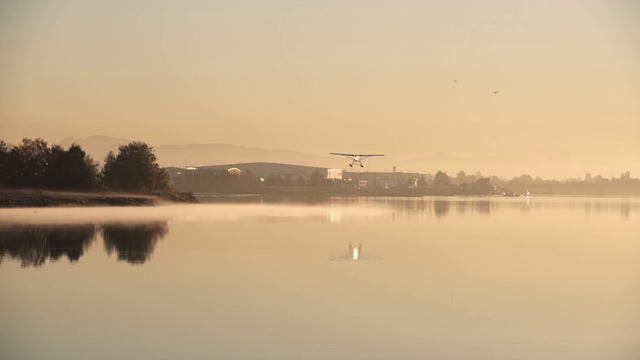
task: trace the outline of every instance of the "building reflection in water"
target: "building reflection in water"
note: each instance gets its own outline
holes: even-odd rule
[[[342,213],[338,210],[332,209],[329,214],[329,221],[332,223],[340,223],[342,220]]]
[[[6,258],[20,261],[22,267],[40,267],[48,261],[55,261],[65,256],[72,263],[78,261],[94,240],[98,228],[93,224],[84,224],[82,225],[49,225],[4,227],[0,228],[0,263]]]
[[[34,225],[0,226],[0,264],[6,259],[19,261],[22,267],[40,267],[49,261],[56,261],[65,257],[72,263],[76,262],[84,255],[96,238],[98,233],[102,235],[106,252],[110,254],[115,250],[118,261],[125,261],[131,264],[143,264],[150,259],[158,241],[168,233],[168,224],[164,222],[153,222],[149,223],[115,224]]]
[[[135,223],[131,224],[127,223],[109,224],[102,225],[102,234],[106,251],[110,256],[113,251],[116,251],[118,260],[127,262],[131,264],[143,264],[150,259],[155,247],[156,243],[168,233],[168,226],[166,222],[156,222],[152,223]]]

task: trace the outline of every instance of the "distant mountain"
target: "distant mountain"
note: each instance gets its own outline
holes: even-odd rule
[[[380,158],[367,159],[365,168],[348,168],[349,159],[338,156],[320,156],[292,150],[271,149],[225,144],[158,145],[149,143],[155,150],[159,165],[165,167],[180,167],[191,166],[198,167],[228,164],[263,163],[276,163],[325,168],[339,168],[349,171],[392,171],[396,167],[399,172],[409,171],[435,173],[439,170],[445,171],[450,176],[454,176],[461,170],[470,175],[479,171],[484,175],[494,175],[510,177],[526,174],[543,177],[547,179],[555,177],[561,179],[575,176],[582,177],[588,171],[593,175],[602,174],[606,176],[616,175],[626,170],[636,173],[630,165],[569,159],[546,156],[530,157],[519,157],[508,154],[501,156],[459,156],[443,153],[428,155],[418,154],[388,154]],[[91,136],[87,138],[65,138],[59,144],[67,149],[73,143],[77,143],[98,162],[103,163],[108,151],[117,152],[119,146],[128,144],[133,140],[101,136]]]
[[[270,149],[224,144],[197,144],[175,145],[160,145],[148,144],[153,147],[158,160],[158,164],[164,167],[205,166],[220,164],[251,163],[261,162],[295,164],[309,166],[326,167],[336,163],[336,158],[328,156],[322,157],[292,150]],[[116,154],[119,146],[127,144],[134,140],[116,138],[104,136],[91,136],[87,138],[65,138],[58,144],[66,148],[75,143],[81,146],[83,150],[92,156],[96,160],[102,162],[110,150]]]
[[[133,140],[115,138],[104,136],[91,136],[87,138],[74,138],[68,137],[61,140],[58,144],[65,148],[67,148],[73,144],[77,144],[96,161],[103,162],[109,151],[113,151],[117,154],[118,147],[129,143]]]
[[[226,144],[189,144],[185,145],[161,145],[154,147],[158,162],[163,166],[203,166],[221,164],[266,162],[277,163],[297,164],[309,166],[326,166],[328,157],[321,157],[296,151],[276,149],[257,148]]]

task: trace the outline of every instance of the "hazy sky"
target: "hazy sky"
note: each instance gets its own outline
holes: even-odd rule
[[[53,143],[65,137],[103,135],[147,141],[152,144],[221,143],[294,150],[323,155],[329,152],[374,152],[407,159],[443,154],[462,157],[521,159],[539,167],[530,173],[555,171],[564,176],[562,161],[575,162],[570,175],[583,176],[586,171],[612,176],[629,169],[634,177],[640,176],[640,1],[515,1],[511,0],[461,1],[178,1],[90,0],[26,1],[0,0],[0,138],[13,143],[24,137],[41,137]],[[507,174],[509,169],[487,169]]]

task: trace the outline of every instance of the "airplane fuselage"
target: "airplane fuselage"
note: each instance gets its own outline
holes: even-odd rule
[[[353,167],[354,164],[357,165],[361,166],[359,167],[364,167],[364,165],[361,160],[361,157],[359,156],[358,156],[349,157],[353,160],[352,161],[349,165],[351,167]]]

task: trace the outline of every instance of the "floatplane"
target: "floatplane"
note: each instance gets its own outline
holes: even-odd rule
[[[368,157],[383,156],[385,155],[383,154],[358,154],[338,153],[331,153],[329,154],[334,155],[343,156],[351,159],[352,161],[349,165],[351,168],[355,165],[359,165],[360,167],[364,167],[362,160]]]

